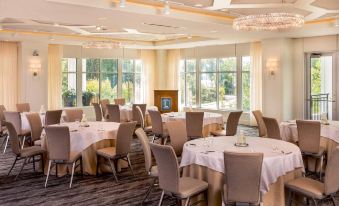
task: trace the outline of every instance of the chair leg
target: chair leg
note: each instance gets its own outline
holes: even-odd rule
[[[156,178],[154,178],[151,184],[150,185],[150,186],[147,191],[145,196],[144,199],[143,199],[141,204],[143,205],[146,200],[148,196],[151,192],[155,184]]]
[[[185,205],[185,206],[189,206],[190,198],[189,196],[186,200]]]
[[[127,155],[127,157],[128,165],[130,169],[133,176],[135,177],[135,176],[130,160],[129,155]]]
[[[46,188],[49,176],[50,172],[50,171],[52,160],[49,160],[48,165],[47,175],[45,183],[45,188]]]
[[[55,176],[58,177],[58,164],[56,162],[55,166],[55,170],[56,170]]]
[[[292,206],[293,196],[294,196],[292,191],[290,189],[288,195],[289,196],[288,199],[289,197],[288,202],[288,206]]]
[[[111,166],[112,172],[114,176],[116,182],[118,182],[118,181],[115,168],[114,164],[111,159],[108,159]]]
[[[315,206],[317,206],[317,202],[313,197],[312,200]]]
[[[334,206],[336,206],[336,202],[334,196],[331,196],[331,200],[332,200]]]
[[[207,189],[204,193],[204,197],[205,203],[206,206],[208,205],[208,191]]]
[[[320,159],[320,168],[319,175],[319,179],[322,180],[322,172],[323,166],[323,162],[324,154]]]
[[[96,170],[96,176],[98,176],[99,166],[99,156],[97,156]]]
[[[35,157],[33,155],[32,160],[33,158],[32,164],[33,162],[33,170],[35,173]]]
[[[17,157],[16,157],[14,162],[10,170],[9,170],[8,174],[9,176],[16,163],[18,159]]]
[[[26,140],[26,136],[24,136],[23,139],[21,147],[22,150],[24,148],[25,140]]]
[[[42,172],[44,175],[44,163],[43,154],[41,154],[40,157],[42,168]]]
[[[77,162],[73,162],[72,166],[72,170],[70,183],[69,188],[73,187],[72,186],[72,183],[74,174],[75,164]]]
[[[163,201],[164,195],[165,193],[163,189],[161,196],[158,206],[161,206]]]
[[[9,135],[7,135],[7,136],[4,142],[5,142],[5,144],[3,152],[4,154],[6,151],[6,150],[9,140]]]
[[[155,140],[155,135],[153,135],[152,142],[153,144]]]
[[[16,180],[22,171],[26,163],[27,157],[24,159],[24,161],[18,174],[16,175],[15,180]]]
[[[84,174],[83,169],[83,164],[82,157],[80,157],[80,164],[81,176],[83,177]]]

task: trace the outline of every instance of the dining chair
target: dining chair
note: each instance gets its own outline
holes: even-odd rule
[[[195,196],[204,192],[206,205],[208,205],[207,201],[208,191],[208,183],[204,181],[189,177],[180,177],[179,167],[177,158],[174,149],[170,146],[151,143],[150,142],[150,146],[155,158],[157,164],[158,170],[159,187],[162,191],[161,197],[158,205],[161,206],[165,194],[170,195],[180,201],[184,199],[186,200],[185,206],[189,205],[191,197]]]
[[[270,138],[279,140],[283,140],[282,139],[280,131],[280,128],[278,122],[275,118],[263,117],[263,120],[265,124],[267,131],[267,137]]]
[[[66,122],[70,122],[81,121],[83,114],[83,110],[81,109],[68,109],[64,110],[65,112],[66,118]]]
[[[21,148],[23,148],[27,138],[27,140],[28,140],[31,134],[31,132],[27,130],[23,130],[22,128],[22,124],[21,115],[19,112],[12,112],[6,111],[5,113],[4,111],[5,121],[7,122],[11,122],[14,127],[18,136],[21,138],[22,138]],[[4,152],[5,153],[9,138],[6,140]]]
[[[263,159],[263,153],[246,153],[224,152],[224,164],[225,168],[224,179],[224,183],[222,189],[222,197],[225,205],[231,204],[242,203],[247,203],[251,205],[260,205],[261,201],[260,190],[261,174]]]
[[[166,128],[167,128],[170,140],[170,144],[173,148],[178,158],[179,157],[183,154],[182,153],[184,145],[188,140],[185,123],[181,121],[170,121],[166,122]]]
[[[92,103],[93,106],[95,111],[96,121],[102,121],[103,117],[101,108],[99,103]]]
[[[16,104],[17,112],[23,113],[24,112],[30,112],[30,104],[28,103],[18,103],[20,104]]]
[[[107,105],[110,104],[109,99],[102,99],[101,101],[100,99],[100,103],[102,110],[102,114],[105,120],[106,119],[108,118],[107,108]]]
[[[243,111],[237,111],[235,112],[230,112],[228,116],[227,121],[225,124],[225,130],[221,130],[211,131],[211,134],[214,136],[232,136],[236,135],[237,131],[237,129],[241,115],[242,115]]]
[[[163,124],[161,115],[159,111],[153,110],[148,110],[151,119],[152,125],[152,131],[153,135],[152,142],[153,142],[157,139],[161,139],[164,144],[166,143],[166,139],[168,138],[168,133],[167,129],[165,129]]]
[[[114,99],[114,103],[118,105],[123,106],[125,105],[125,98],[116,98],[118,99]]]
[[[204,112],[186,112],[186,126],[187,134],[190,140],[191,139],[199,138],[203,137],[203,126]]]
[[[47,126],[56,124],[60,124],[62,114],[62,110],[49,110],[46,112],[45,121],[45,126]]]
[[[256,120],[258,127],[259,133],[259,137],[265,137],[267,135],[267,131],[264,120],[263,119],[263,115],[261,111],[262,110],[256,110],[252,111],[252,113],[254,116]]]
[[[143,121],[142,119],[143,116],[144,118],[145,117],[146,109],[146,104],[133,104],[132,107],[132,117],[133,121],[137,121],[137,127],[141,127],[142,121]],[[140,107],[140,108],[142,112],[142,118],[139,112],[137,108],[137,106]]]
[[[143,114],[142,109],[138,106],[136,106],[137,112],[138,110],[139,118],[140,120],[141,118],[141,123],[140,128],[141,128],[147,133],[145,134],[149,134],[149,136],[152,132],[152,126],[146,126],[146,122],[145,117]]]
[[[5,118],[4,113],[6,110],[4,105],[0,105],[0,138],[5,138],[2,141],[0,148],[2,148],[3,144],[4,146],[8,140],[9,136],[8,138],[8,132],[7,134],[6,128],[4,122],[5,124]],[[6,146],[7,148],[7,145]]]
[[[293,197],[295,193],[300,194],[313,201],[314,205],[317,206],[319,201],[326,199],[331,199],[334,206],[336,205],[335,197],[339,189],[339,147],[336,147],[332,153],[331,157],[327,163],[325,174],[324,182],[319,181],[306,177],[301,177],[290,181],[285,184],[285,188],[289,191],[289,198],[288,205],[290,206],[292,205]]]
[[[115,122],[119,123],[121,122],[120,115],[120,110],[119,105],[113,104],[107,104],[106,107],[108,115],[108,117],[107,121],[111,122]]]
[[[8,131],[11,143],[11,147],[12,151],[15,156],[15,159],[8,173],[9,176],[14,167],[17,162],[18,161],[23,160],[23,164],[22,164],[19,172],[16,176],[15,178],[16,180],[22,171],[25,165],[32,163],[33,165],[33,169],[35,172],[35,163],[41,161],[42,167],[42,171],[44,174],[44,161],[43,157],[46,151],[41,147],[40,146],[36,146],[26,147],[22,149],[20,146],[20,143],[18,135],[15,128],[13,124],[9,122],[4,123]],[[36,160],[35,158],[36,156],[40,156],[40,158]]]
[[[71,177],[70,181],[69,188],[71,188],[75,169],[80,166],[81,173],[83,176],[83,170],[82,157],[81,152],[75,152],[71,151],[70,142],[71,142],[70,138],[70,134],[69,127],[65,126],[49,126],[45,127],[47,147],[48,157],[48,168],[47,175],[45,183],[46,188],[52,164],[54,164],[56,169],[56,176],[58,176],[57,170],[59,165],[72,165],[71,173]]]
[[[142,201],[142,205],[144,203],[152,190],[154,186],[156,186],[157,179],[158,175],[158,170],[157,166],[152,166],[152,155],[149,143],[149,140],[145,132],[140,128],[138,128],[135,132],[138,138],[141,143],[143,150],[145,162],[145,169],[147,173],[148,177],[149,176],[153,179],[147,191],[145,196]]]
[[[322,171],[323,163],[325,155],[325,148],[320,145],[320,141],[321,125],[319,121],[296,120],[298,135],[298,144],[302,153],[303,157],[309,158],[307,157],[315,158],[316,160],[320,160],[320,166],[319,175],[320,181],[322,177]]]
[[[104,148],[97,150],[96,155],[97,153],[97,168],[96,173],[98,176],[99,161],[99,157],[102,157],[108,160],[110,164],[115,181],[118,182],[118,180],[116,172],[116,167],[118,163],[118,160],[123,160],[127,162],[131,172],[134,177],[134,173],[130,160],[129,156],[131,143],[133,136],[134,131],[137,123],[135,122],[128,122],[126,123],[121,123],[118,129],[116,142],[116,146],[114,147],[110,147]]]
[[[31,140],[30,142],[31,146],[37,145],[35,146],[41,146],[41,136],[43,129],[42,123],[41,120],[39,113],[28,113],[30,114],[26,114],[27,119],[29,123],[31,130]]]

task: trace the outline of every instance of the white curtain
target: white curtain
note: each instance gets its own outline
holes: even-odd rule
[[[262,110],[262,58],[262,51],[261,42],[253,42],[255,43],[251,43],[250,53],[251,59],[251,71],[252,75],[251,76],[251,110]],[[255,124],[255,120],[253,116],[251,114],[251,124]]]
[[[12,111],[16,110],[16,104],[18,101],[18,48],[18,44],[14,42],[4,42],[0,41],[0,104],[4,105],[7,110],[12,110]]]
[[[178,49],[174,50],[168,50],[167,57],[167,67],[168,71],[167,75],[167,89],[173,90],[180,89],[178,88],[179,82],[179,73],[180,55],[180,50]]]
[[[154,93],[155,69],[155,57],[156,59],[155,51],[153,50],[141,50],[141,59],[143,63],[143,70],[145,78],[145,95],[146,103],[149,105],[154,105]]]
[[[61,92],[62,80],[61,63],[63,55],[63,49],[62,45],[49,45],[48,48],[48,109],[60,109],[62,106],[62,96]]]

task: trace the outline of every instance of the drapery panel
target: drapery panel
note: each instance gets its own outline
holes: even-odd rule
[[[167,57],[167,67],[168,71],[167,82],[167,87],[165,88],[173,90],[180,89],[178,88],[179,82],[179,73],[180,55],[180,50],[178,49],[174,50],[168,50]]]
[[[61,63],[63,55],[63,49],[62,45],[49,45],[48,48],[48,109],[60,109],[62,106],[62,93],[61,89],[62,85],[62,78]]]
[[[141,59],[143,63],[143,69],[145,80],[145,99],[147,104],[150,105],[154,105],[154,91],[155,71],[155,51],[153,50],[141,50]]]
[[[18,101],[18,89],[19,85],[18,80],[18,44],[15,42],[6,42],[0,41],[0,104],[4,105],[7,110],[16,110],[16,104]]]

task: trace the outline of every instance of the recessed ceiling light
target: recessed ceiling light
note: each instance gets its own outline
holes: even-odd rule
[[[193,6],[198,7],[202,7],[204,5],[200,4],[196,4]]]
[[[53,23],[53,26],[57,27],[61,25],[57,23]]]
[[[192,36],[187,36],[188,39],[192,39]]]
[[[54,41],[55,40],[53,36],[49,37],[50,42],[51,41]]]
[[[100,26],[96,26],[95,30],[96,29],[98,31],[102,30],[102,27]]]
[[[217,33],[217,31],[215,30],[211,30],[210,33]]]
[[[225,12],[229,10],[225,8],[223,9],[222,9],[219,11]]]
[[[170,14],[170,9],[169,2],[167,1],[165,1],[164,7],[162,11],[163,14],[168,15]]]

